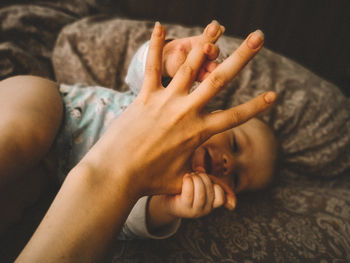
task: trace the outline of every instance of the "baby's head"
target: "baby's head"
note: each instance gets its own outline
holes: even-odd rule
[[[196,171],[202,171],[220,178],[226,182],[236,193],[248,190],[257,190],[265,187],[270,183],[274,175],[277,155],[277,142],[273,132],[266,124],[257,118],[253,118],[245,123],[234,128],[211,137],[211,138],[197,148],[192,157],[192,169]]]

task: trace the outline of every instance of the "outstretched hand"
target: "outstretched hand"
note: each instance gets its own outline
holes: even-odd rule
[[[85,163],[97,164],[99,170],[113,178],[117,178],[125,174],[129,175],[128,180],[132,181],[130,192],[136,193],[140,196],[144,195],[169,193],[180,193],[183,175],[191,171],[190,156],[199,145],[213,135],[243,123],[271,106],[276,98],[275,92],[267,92],[239,106],[219,112],[209,113],[204,110],[204,106],[213,97],[230,81],[237,75],[244,66],[263,46],[263,36],[261,31],[252,32],[238,49],[231,54],[225,61],[214,69],[192,93],[188,92],[206,60],[205,46],[212,43],[215,38],[198,41],[188,54],[185,61],[178,69],[172,80],[165,90],[161,83],[162,69],[162,58],[165,35],[165,29],[157,22],[151,37],[145,72],[143,86],[139,95],[120,117],[114,121],[105,134],[84,159]],[[234,209],[236,202],[235,195],[229,187],[217,178],[212,177],[213,182],[219,184],[226,193],[226,208]],[[217,31],[216,36],[220,35],[221,27],[215,27]]]

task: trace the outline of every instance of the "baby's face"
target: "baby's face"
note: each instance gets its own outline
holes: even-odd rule
[[[196,149],[192,158],[192,169],[196,171],[202,171],[220,178],[226,182],[236,193],[247,190],[256,190],[265,187],[271,180],[274,173],[277,151],[277,143],[274,135],[271,129],[260,120],[254,118],[239,126],[232,129],[216,135],[212,137]]]

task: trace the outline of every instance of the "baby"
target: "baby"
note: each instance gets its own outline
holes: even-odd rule
[[[194,218],[203,216],[225,203],[224,189],[212,181],[219,180],[233,189],[235,193],[247,190],[256,190],[265,186],[271,181],[274,171],[276,156],[276,140],[270,128],[258,119],[253,119],[237,127],[214,136],[197,148],[192,157],[191,163],[193,172],[184,176],[181,194],[175,195],[159,195],[140,198],[132,210],[119,236],[121,239],[137,237],[160,238],[167,238],[176,232],[180,223],[180,218]],[[121,93],[101,87],[90,87],[78,84],[74,85],[67,85],[61,84],[59,90],[64,104],[64,115],[60,130],[52,147],[49,155],[46,159],[50,165],[54,163],[51,171],[57,173],[61,184],[68,173],[82,158],[99,139],[113,119],[120,115],[124,110],[135,98],[141,87],[144,73],[148,47],[146,42],[137,52],[132,60],[126,79],[131,91]],[[219,50],[214,43],[223,34],[224,28],[214,21],[207,27],[202,35],[193,37],[175,40],[166,43],[163,53],[163,75],[172,78],[195,44],[201,41],[212,44],[204,45],[204,53],[208,56],[197,77],[197,81],[201,81],[216,68],[217,64],[214,60],[217,58]],[[254,37],[264,37],[258,30]],[[53,155],[58,162],[51,162]]]

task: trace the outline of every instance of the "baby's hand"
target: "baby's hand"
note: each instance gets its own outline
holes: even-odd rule
[[[204,46],[204,52],[207,56],[197,76],[197,81],[203,81],[218,65],[218,63],[214,61],[219,55],[219,48],[215,44],[219,37],[224,33],[225,29],[224,27],[220,25],[217,21],[213,21],[207,26],[202,35],[173,40],[169,42],[164,46],[163,55],[163,75],[166,76],[173,77],[179,68],[185,61],[189,53],[197,43],[202,42],[210,42]]]
[[[175,195],[171,195],[165,196],[168,204],[168,212],[171,216],[179,218],[197,218],[209,214],[212,210],[221,206],[225,203],[225,195],[224,191],[218,184],[214,184],[206,173],[192,173],[190,174],[186,174],[183,178],[182,190],[181,194]]]

